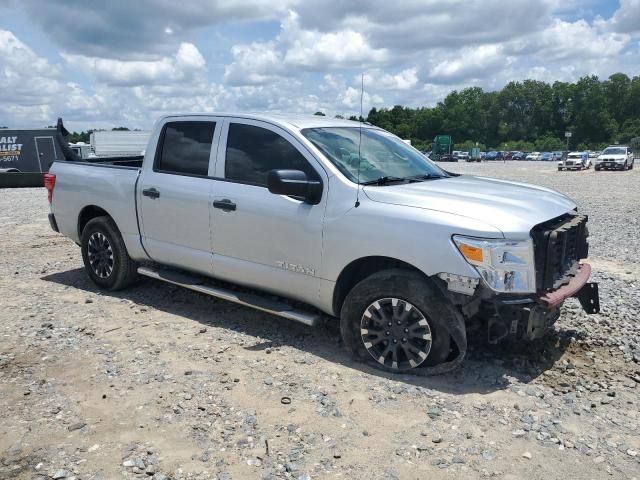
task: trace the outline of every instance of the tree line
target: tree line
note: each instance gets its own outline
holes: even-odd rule
[[[570,132],[569,149],[600,149],[612,143],[626,143],[640,135],[640,76],[631,77],[617,72],[602,82],[597,76],[584,76],[574,83],[556,81],[552,84],[534,80],[512,81],[499,91],[488,92],[479,87],[472,87],[450,93],[434,107],[409,108],[397,105],[392,108],[371,109],[366,120],[375,125],[390,131],[404,139],[410,139],[416,148],[427,150],[438,133],[452,135],[456,149],[466,149],[477,145],[483,149],[539,151],[562,150],[566,145],[565,132]]]
[[[70,143],[76,143],[80,142],[89,143],[90,141],[90,135],[95,131],[102,131],[99,129],[97,130],[90,130],[78,132],[73,132],[68,135],[67,140]],[[116,127],[111,129],[113,131],[130,131],[130,129],[126,127]]]

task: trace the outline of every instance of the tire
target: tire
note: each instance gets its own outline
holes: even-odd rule
[[[349,292],[342,306],[340,320],[342,338],[345,345],[358,360],[370,363],[377,367],[386,371],[396,372],[409,370],[422,366],[435,366],[445,361],[449,357],[451,341],[447,325],[453,323],[457,314],[454,308],[435,287],[422,274],[401,269],[390,269],[373,274],[360,282]],[[395,338],[396,342],[394,349],[391,340]]]
[[[81,249],[85,270],[92,281],[100,288],[113,291],[122,289],[130,285],[137,278],[137,263],[130,258],[121,235],[114,221],[109,216],[101,216],[90,220],[86,225],[82,233],[81,242]]]

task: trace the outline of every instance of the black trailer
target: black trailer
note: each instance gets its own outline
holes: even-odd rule
[[[69,132],[65,129],[61,119],[58,119],[56,128],[36,129],[0,129],[0,188],[7,187],[39,187],[43,185],[43,174],[47,172],[53,162],[57,159],[70,159],[79,160],[66,141]]]

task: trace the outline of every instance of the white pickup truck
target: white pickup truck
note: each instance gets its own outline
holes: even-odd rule
[[[483,322],[491,343],[506,338],[538,339],[558,317],[563,300],[576,295],[588,313],[599,309],[597,284],[588,282],[591,267],[582,261],[588,254],[586,219],[568,197],[547,188],[449,173],[394,135],[367,124],[323,117],[233,114],[168,116],[157,121],[144,157],[112,164],[57,160],[45,180],[51,205],[50,226],[79,244],[88,276],[102,289],[124,289],[140,274],[312,325],[325,314],[339,319],[343,342],[358,358],[390,371],[416,370],[429,374],[449,370],[461,362],[467,349],[466,322]]]

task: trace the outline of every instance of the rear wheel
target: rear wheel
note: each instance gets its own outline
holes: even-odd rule
[[[81,248],[84,265],[88,275],[95,284],[103,289],[117,290],[127,287],[137,278],[137,263],[130,258],[123,240],[117,227],[111,218],[106,216],[101,216],[93,219],[88,222],[83,231],[81,241]]]
[[[379,368],[391,371],[399,371],[408,370],[422,366],[434,366],[446,360],[450,351],[450,338],[447,326],[455,317],[455,311],[438,290],[432,286],[426,278],[419,273],[398,269],[392,269],[376,273],[357,284],[347,296],[341,311],[341,331],[344,342],[358,360],[371,362]]]

